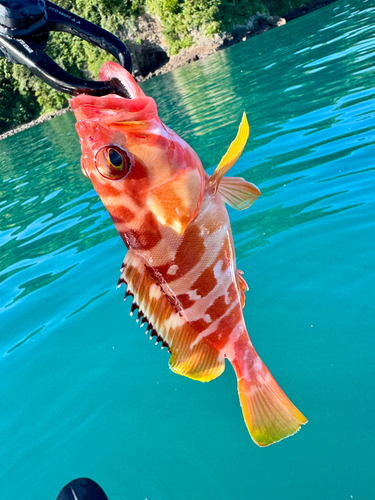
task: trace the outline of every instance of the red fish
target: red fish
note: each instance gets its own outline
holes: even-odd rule
[[[91,180],[95,189],[109,212],[118,231],[128,249],[123,265],[119,285],[126,282],[128,295],[133,295],[132,312],[138,309],[138,318],[147,323],[152,336],[169,348],[171,355],[169,365],[174,372],[196,380],[209,381],[223,373],[226,358],[231,362],[238,380],[238,391],[245,421],[252,438],[259,446],[267,446],[295,433],[307,420],[282,391],[256,352],[249,338],[242,311],[247,285],[236,265],[235,253],[229,218],[224,202],[239,210],[249,207],[260,194],[259,188],[243,179],[224,176],[240,155],[248,138],[249,130],[245,114],[237,136],[211,177],[206,174],[197,155],[190,146],[159,120],[155,100],[146,96],[129,73],[117,64],[109,62],[102,67],[99,78],[103,80],[115,79],[129,95],[129,99],[114,95],[99,97],[81,95],[70,100],[77,120],[76,127],[82,147],[82,170]]]

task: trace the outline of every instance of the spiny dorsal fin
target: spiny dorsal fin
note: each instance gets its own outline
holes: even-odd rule
[[[218,192],[225,203],[226,203],[236,210],[243,210],[249,208],[261,194],[261,193],[258,187],[242,178],[232,177],[226,177],[221,180],[218,188]]]
[[[223,177],[229,170],[233,166],[240,156],[246,144],[247,140],[249,136],[249,127],[246,115],[244,112],[243,115],[236,138],[234,140],[230,145],[225,155],[224,155],[216,169],[208,181],[208,187],[214,188],[215,193],[216,192]]]
[[[224,357],[203,340],[197,341],[198,334],[176,310],[171,299],[167,296],[153,278],[143,262],[131,249],[125,258],[119,283],[127,283],[127,294],[134,297],[132,312],[139,308],[138,318],[145,317],[149,325],[148,329],[151,330],[151,337],[155,336],[158,341],[163,341],[163,345],[167,345],[171,353],[169,365],[174,372],[202,382],[211,380],[219,376],[224,371],[225,363]]]

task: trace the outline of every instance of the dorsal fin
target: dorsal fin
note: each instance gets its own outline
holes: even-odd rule
[[[131,312],[138,308],[138,319],[144,317],[142,323],[147,321],[149,325],[148,330],[151,330],[151,336],[155,336],[158,341],[163,341],[163,345],[167,345],[171,353],[169,365],[174,372],[196,380],[209,381],[219,376],[224,370],[225,362],[224,357],[211,347],[203,339],[195,343],[198,334],[177,311],[173,304],[173,300],[167,296],[153,278],[143,262],[131,249],[125,257],[119,284],[126,283],[127,287],[126,295],[133,295],[134,301]]]
[[[236,137],[229,147],[216,169],[208,181],[207,187],[213,188],[215,193],[217,191],[221,180],[224,176],[239,158],[246,144],[247,140],[249,136],[249,127],[246,115],[246,113],[244,113],[239,127],[238,132]]]

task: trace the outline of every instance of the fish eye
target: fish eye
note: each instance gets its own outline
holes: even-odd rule
[[[126,152],[117,146],[107,146],[100,149],[97,153],[95,159],[95,165],[98,172],[104,177],[111,180],[119,180],[126,176],[130,168],[130,160]]]
[[[121,155],[117,150],[113,148],[109,148],[108,152],[108,156],[111,163],[116,169],[121,169],[123,164],[123,159]]]

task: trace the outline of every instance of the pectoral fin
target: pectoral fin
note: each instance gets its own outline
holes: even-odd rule
[[[225,203],[226,203],[236,210],[243,210],[251,206],[261,194],[261,193],[258,187],[242,178],[232,177],[226,177],[221,180],[218,188],[218,192]]]

